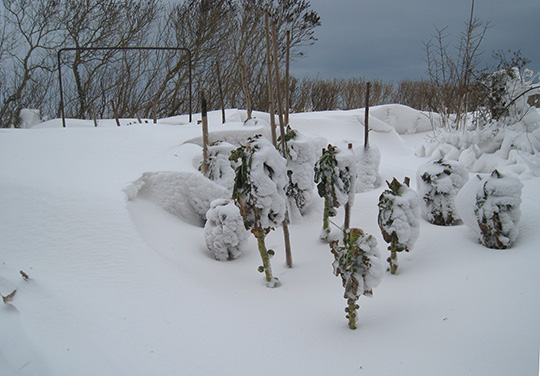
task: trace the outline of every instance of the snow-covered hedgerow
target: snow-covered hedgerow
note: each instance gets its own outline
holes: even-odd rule
[[[417,185],[423,214],[430,223],[447,226],[459,223],[460,219],[455,208],[455,198],[458,192],[469,179],[469,173],[461,163],[453,161],[441,160],[427,162],[418,168],[417,173]]]
[[[496,170],[491,175],[485,176],[478,175],[470,180],[459,192],[456,199],[456,207],[465,224],[476,232],[481,243],[488,248],[503,249],[511,247],[519,236],[518,224],[520,217],[521,192],[523,186],[520,180],[514,177],[503,175]]]
[[[334,256],[333,269],[335,276],[341,276],[343,286],[345,290],[344,297],[347,301],[347,306],[346,311],[350,329],[356,329],[356,310],[358,309],[357,300],[363,295],[371,297],[374,289],[380,282],[384,273],[384,269],[377,246],[376,239],[372,236],[364,233],[361,229],[354,228],[344,230],[344,236],[343,241],[335,240],[330,243],[331,251]]]
[[[315,146],[313,142],[301,133],[292,129],[288,125],[285,138],[286,146],[288,184],[285,191],[289,201],[289,214],[292,220],[299,219],[300,215],[304,213],[307,207],[313,202],[314,196],[314,167],[316,160]],[[279,147],[281,148],[281,142],[278,142]]]
[[[258,269],[266,273],[267,287],[277,287],[277,278],[273,277],[269,260],[271,255],[265,244],[265,237],[267,233],[282,223],[286,214],[286,204],[285,187],[287,183],[286,170],[286,162],[273,145],[262,136],[258,135],[249,139],[247,144],[234,150],[231,155],[231,160],[239,162],[235,172],[235,182],[233,192],[233,198],[243,218],[245,227],[252,232],[257,239],[263,266]]]
[[[329,217],[336,216],[336,209],[346,204],[352,205],[354,201],[356,174],[356,163],[352,148],[341,150],[332,145],[328,145],[328,147],[324,149],[320,158],[315,165],[315,180],[319,197],[324,198],[323,227],[320,236],[321,240],[328,241],[331,232],[329,224]]]
[[[378,206],[379,208],[378,221],[379,226],[384,239],[389,245],[388,249],[392,254],[387,260],[390,265],[390,273],[395,275],[398,267],[397,253],[404,251],[409,252],[419,235],[419,224],[420,210],[418,197],[415,191],[408,187],[408,178],[406,178],[404,184],[399,183],[394,177],[392,183],[387,182],[389,189],[385,190],[380,196]]]
[[[218,140],[208,147],[208,167],[205,176],[217,183],[225,187],[232,192],[232,189],[234,185],[235,170],[234,162],[229,159],[231,152],[237,147],[225,141]]]
[[[240,248],[242,244],[248,237],[248,233],[245,228],[243,219],[238,209],[233,200],[227,199],[219,199],[212,201],[210,208],[206,214],[207,221],[204,228],[206,244],[209,250],[213,252],[216,259],[220,261],[224,261],[228,259],[234,259],[240,256],[241,252]]]
[[[534,176],[540,176],[540,114],[538,109],[529,105],[527,101],[528,96],[540,92],[540,85],[534,81],[538,76],[527,70],[521,72],[516,68],[495,72],[489,76],[484,85],[491,88],[487,106],[482,110],[470,115],[468,123],[461,129],[439,129],[418,148],[416,154],[421,157],[429,157],[434,160],[443,158],[460,161],[470,172],[489,173],[495,169],[505,173],[509,172],[527,177]]]

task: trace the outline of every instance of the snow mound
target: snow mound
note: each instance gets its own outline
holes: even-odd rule
[[[540,176],[540,115],[537,109],[531,107],[522,119],[517,123],[510,125],[499,123],[493,123],[481,128],[464,131],[441,130],[432,136],[427,138],[422,145],[417,148],[416,155],[420,157],[428,157],[432,159],[440,159],[455,160],[461,162],[470,172],[481,173],[490,173],[495,169],[505,173],[517,174],[525,178],[530,178]]]
[[[412,134],[430,131],[433,129],[433,122],[438,120],[438,115],[434,114],[429,114],[425,112],[416,110],[408,106],[396,104],[386,105],[376,106],[370,109],[370,115],[375,118],[395,129],[398,134]]]
[[[227,198],[231,195],[226,188],[217,184],[206,178],[198,172],[167,172],[150,172],[144,173],[142,177],[137,180],[124,190],[129,201],[138,198],[142,198],[156,203],[169,213],[173,214],[191,224],[197,226],[202,227],[206,218],[206,213],[210,207],[211,202],[219,198]]]

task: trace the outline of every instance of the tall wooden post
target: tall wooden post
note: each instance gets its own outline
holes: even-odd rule
[[[269,17],[269,13],[267,10],[265,13],[265,26],[266,30],[265,34],[266,38],[266,51],[267,73],[268,98],[269,102],[269,108],[270,120],[272,139],[273,144],[277,149],[277,136],[275,119],[274,96],[273,84],[272,73],[272,57],[270,35]]]
[[[350,225],[350,208],[351,210],[349,199],[345,205],[344,225],[344,230],[345,230],[349,229]],[[354,144],[350,143],[348,145],[348,149],[352,151],[353,145]],[[351,187],[351,189],[355,189],[355,187]]]
[[[226,121],[225,112],[224,98],[223,93],[222,83],[219,65],[219,62],[216,61],[216,72],[218,84],[220,98],[222,113],[222,121],[223,125]]]
[[[206,89],[202,89],[200,94],[201,104],[202,126],[203,150],[203,154],[202,173],[206,175],[208,168],[208,127],[207,112],[207,108]]]
[[[289,81],[290,69],[290,37],[291,33],[290,30],[287,30],[286,35],[286,60],[285,83],[285,124],[289,125],[290,100],[290,85]]]
[[[366,88],[365,107],[365,117],[364,124],[365,128],[364,143],[364,148],[366,151],[369,147],[369,138],[368,140],[369,132],[369,103],[370,91],[371,83],[367,82]]]
[[[276,23],[272,22],[271,27],[272,32],[273,52],[274,71],[276,84],[276,97],[278,108],[278,116],[280,125],[280,129],[283,140],[285,133],[283,113],[283,106],[281,92],[281,82],[279,70],[279,66],[277,44],[277,34],[275,24]]]
[[[251,96],[249,92],[249,89],[247,79],[247,69],[243,55],[240,55],[239,60],[240,67],[240,71],[242,86],[246,100],[247,119],[251,119],[252,117],[252,107]]]
[[[283,114],[283,107],[280,86],[281,82],[279,72],[279,66],[277,48],[277,36],[275,24],[273,21],[271,26],[272,32],[273,49],[275,81],[276,81],[276,89],[278,108],[278,114],[280,126],[281,139],[282,153],[284,158],[287,159],[286,154],[285,128]],[[290,236],[288,228],[288,211],[282,225],[284,237],[287,267],[292,268],[292,255],[290,243]]]

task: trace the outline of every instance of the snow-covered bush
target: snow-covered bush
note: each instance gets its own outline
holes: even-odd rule
[[[496,170],[489,176],[477,176],[469,181],[458,194],[456,200],[456,206],[465,224],[476,232],[481,243],[488,248],[503,249],[511,247],[519,235],[518,224],[520,217],[521,192],[523,186],[520,180],[514,177],[503,175]]]
[[[389,245],[388,250],[392,253],[388,259],[391,274],[396,274],[398,267],[397,253],[404,251],[409,252],[419,235],[419,218],[420,214],[419,201],[416,192],[409,188],[409,181],[406,177],[403,185],[394,178],[391,184],[387,182],[389,189],[384,191],[380,196],[378,205],[379,209],[378,222],[380,228],[384,239]]]
[[[356,193],[366,192],[377,188],[380,184],[379,168],[381,157],[379,149],[371,144],[367,149],[362,146],[362,147],[355,148],[355,156],[357,164],[356,187]]]
[[[335,276],[341,276],[343,286],[345,290],[344,297],[347,301],[347,308],[344,310],[347,312],[348,324],[351,329],[356,329],[356,311],[359,307],[356,303],[359,298],[363,295],[371,297],[374,289],[380,282],[384,273],[384,269],[377,246],[376,239],[372,236],[364,233],[361,229],[354,228],[344,230],[343,241],[335,240],[330,243],[331,251],[334,256],[333,269]]]
[[[540,114],[538,110],[527,103],[528,96],[540,92],[540,85],[534,83],[535,77],[529,69],[522,72],[515,68],[493,73],[485,84],[493,86],[488,99],[493,103],[488,103],[485,110],[477,112],[471,116],[466,127],[460,130],[437,130],[434,136],[427,139],[417,150],[417,156],[437,159],[456,160],[460,162],[471,172],[490,173],[496,168],[503,172],[536,176],[540,176]]]
[[[287,168],[288,184],[286,187],[286,194],[288,198],[290,211],[291,220],[298,218],[304,213],[306,209],[312,202],[314,198],[314,167],[316,160],[315,148],[314,143],[301,133],[292,129],[288,125],[285,137],[287,162]],[[278,144],[281,150],[281,141]]]
[[[331,231],[329,225],[329,217],[336,216],[336,208],[346,204],[352,205],[354,201],[356,173],[356,163],[352,149],[341,150],[330,144],[326,149],[324,149],[320,158],[315,165],[315,180],[319,196],[324,199],[323,226],[320,237],[323,241],[328,241]]]
[[[219,140],[208,146],[207,154],[208,156],[208,167],[205,176],[217,183],[225,187],[231,191],[234,185],[235,169],[235,164],[229,159],[231,152],[237,147],[227,142]]]
[[[204,228],[206,244],[209,250],[213,252],[217,260],[222,261],[229,259],[235,259],[241,254],[240,247],[247,237],[249,233],[245,230],[243,219],[238,209],[233,200],[227,199],[218,199],[211,202],[210,208],[206,214],[207,221]]]
[[[427,162],[418,168],[417,175],[417,185],[423,214],[430,223],[446,226],[459,223],[460,219],[455,208],[455,198],[458,192],[469,179],[469,174],[463,165],[458,162],[441,160]]]
[[[240,211],[244,221],[245,228],[251,231],[256,238],[263,265],[258,269],[266,274],[267,287],[275,287],[278,281],[272,274],[270,260],[271,252],[266,249],[265,238],[267,233],[283,222],[286,212],[286,204],[285,187],[287,183],[286,170],[286,161],[269,141],[259,135],[248,139],[247,145],[239,147],[231,153],[231,160],[239,162],[236,172],[233,193],[233,198]]]
[[[534,75],[532,71],[528,69],[521,70],[517,67],[505,68],[489,74],[483,82],[484,86],[488,89],[487,102],[486,106],[489,111],[490,119],[487,120],[502,121],[507,125],[515,124],[520,121],[530,107],[527,102],[528,96],[536,93],[540,93],[540,85],[535,82],[538,75]]]

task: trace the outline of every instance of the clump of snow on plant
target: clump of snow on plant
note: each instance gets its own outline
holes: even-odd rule
[[[470,180],[459,192],[456,199],[456,207],[464,223],[476,233],[481,243],[487,247],[492,248],[503,249],[511,247],[517,239],[519,234],[518,224],[521,214],[520,207],[523,184],[518,178],[501,174],[496,170],[490,175],[478,175]]]
[[[396,194],[389,190],[384,191],[381,196],[385,202],[385,206],[379,205],[379,223],[382,229],[392,238],[394,233],[397,238],[396,244],[399,249],[408,250],[414,245],[419,236],[419,226],[420,208],[418,196],[416,192],[405,184],[401,184]],[[389,242],[385,237],[385,241]]]
[[[243,219],[237,206],[235,205],[233,200],[227,199],[218,199],[211,202],[210,208],[206,214],[207,221],[204,228],[206,244],[209,250],[213,252],[217,260],[224,261],[228,259],[234,259],[241,255],[240,247],[247,238],[249,234],[245,228]]]
[[[259,225],[263,228],[272,228],[278,226],[285,219],[286,207],[285,187],[287,183],[286,170],[286,162],[272,144],[260,135],[249,139],[246,149],[246,154],[249,154],[249,172],[242,175],[242,179],[247,179],[247,184],[243,184],[243,187],[248,187],[249,191],[239,192],[241,196],[241,206],[255,209],[260,221]],[[256,223],[255,215],[252,211],[244,220],[249,223]],[[239,175],[237,170],[236,179],[238,179]]]
[[[229,159],[231,152],[236,148],[233,144],[220,140],[209,146],[207,150],[208,156],[208,168],[205,175],[214,182],[225,187],[232,192],[234,184],[235,170],[235,163]]]
[[[290,211],[291,220],[299,219],[313,201],[314,197],[314,167],[317,157],[315,151],[315,145],[313,141],[298,131],[288,128],[286,139],[287,171],[288,184],[286,188],[286,194],[288,198]],[[280,148],[282,143],[279,143]]]
[[[361,294],[370,297],[373,295],[373,289],[379,285],[384,275],[384,267],[380,252],[378,248],[376,239],[372,236],[365,233],[361,230],[356,228],[346,230],[352,242],[352,251],[347,245],[343,244],[343,240],[337,240],[331,243],[335,259],[332,264],[335,276],[342,275],[343,286],[346,290],[344,296],[347,299],[352,299],[356,300]],[[358,283],[355,289],[351,289],[350,285]]]
[[[366,150],[363,146],[355,148],[355,156],[357,165],[356,180],[356,187],[355,192],[358,193],[370,191],[380,186],[381,179],[379,173],[379,168],[381,157],[379,149],[371,144]]]
[[[338,170],[339,170],[339,190],[342,196],[338,198],[338,200],[342,206],[348,203],[352,206],[353,205],[356,191],[357,169],[357,162],[354,149],[349,147],[350,145],[346,147],[343,146],[337,149],[336,157]]]
[[[417,186],[423,215],[431,223],[442,225],[448,225],[455,224],[459,221],[459,217],[455,208],[455,198],[458,192],[469,179],[469,173],[461,163],[454,161],[437,160],[428,162],[420,166],[417,171]]]

